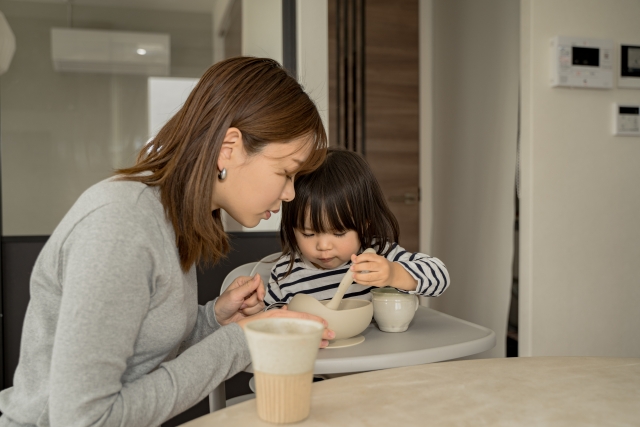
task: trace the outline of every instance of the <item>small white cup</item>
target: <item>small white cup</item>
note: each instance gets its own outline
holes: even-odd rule
[[[271,318],[258,320],[248,323],[244,329],[251,355],[256,387],[256,396],[258,416],[265,421],[278,424],[298,422],[306,418],[309,414],[314,365],[324,328],[321,323],[309,320],[286,318]]]
[[[418,295],[402,293],[394,288],[385,287],[371,290],[373,306],[373,316],[380,330],[386,332],[403,332],[407,330],[411,321],[412,320],[419,305]]]

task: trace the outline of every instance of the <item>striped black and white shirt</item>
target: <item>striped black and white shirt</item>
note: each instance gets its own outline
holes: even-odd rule
[[[319,300],[327,300],[332,298],[340,282],[351,266],[351,260],[335,269],[326,270],[318,268],[302,257],[296,257],[291,274],[285,278],[289,265],[290,256],[283,256],[272,269],[264,301],[267,306],[275,304],[281,305],[289,303],[292,297],[300,292],[310,295]],[[436,297],[442,294],[448,286],[450,282],[449,274],[444,264],[439,259],[420,253],[411,253],[394,243],[386,257],[390,261],[400,263],[418,283],[416,290],[408,293],[431,297]],[[375,287],[353,283],[343,297],[371,300],[370,290]]]

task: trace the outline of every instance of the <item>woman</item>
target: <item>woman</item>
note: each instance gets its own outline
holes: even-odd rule
[[[294,175],[316,168],[326,155],[326,135],[316,108],[299,84],[272,59],[234,58],[215,64],[205,73],[181,109],[140,153],[136,165],[85,191],[49,238],[34,267],[30,285],[31,298],[24,323],[20,359],[12,387],[0,393],[1,426],[156,426],[205,398],[218,384],[245,368],[251,360],[241,326],[254,319],[268,317],[313,317],[285,311],[262,312],[264,291],[260,277],[237,279],[222,296],[204,306],[197,306],[196,263],[218,261],[230,247],[221,225],[221,208],[246,227],[253,227],[279,209],[280,203],[294,198]],[[325,329],[324,340],[332,338],[334,333]]]

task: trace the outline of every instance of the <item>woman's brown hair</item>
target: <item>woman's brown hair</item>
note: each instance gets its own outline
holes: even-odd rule
[[[182,270],[187,271],[196,261],[215,263],[229,251],[229,242],[222,226],[220,210],[212,211],[211,206],[214,183],[217,179],[217,161],[226,132],[232,126],[242,131],[244,149],[250,155],[258,154],[268,143],[286,143],[303,138],[315,148],[297,174],[302,174],[317,168],[326,154],[327,138],[320,116],[314,103],[304,91],[301,85],[274,60],[264,58],[236,57],[216,63],[205,72],[182,107],[165,125],[154,138],[143,147],[134,166],[116,171],[125,179],[159,187],[165,212],[174,229]]]
[[[368,164],[361,156],[354,152],[336,148],[330,148],[322,165],[314,171],[297,179],[294,184],[296,195],[295,199],[283,204],[280,233],[283,256],[290,256],[288,272],[285,277],[291,272],[296,258],[300,253],[294,230],[305,230],[305,227],[315,233],[332,233],[353,230],[357,232],[362,250],[376,246],[377,253],[386,255],[399,237],[399,223],[389,208],[379,184]]]

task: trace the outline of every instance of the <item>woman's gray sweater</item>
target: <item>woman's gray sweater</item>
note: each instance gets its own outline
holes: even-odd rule
[[[202,400],[220,383],[249,365],[250,355],[242,330],[237,324],[221,327],[214,317],[214,301],[198,307],[195,266],[185,274],[181,269],[172,225],[166,219],[157,188],[134,182],[110,179],[94,185],[82,195],[56,228],[37,259],[30,281],[30,300],[24,322],[19,363],[14,378],[14,386],[0,393],[0,426],[156,426]]]

